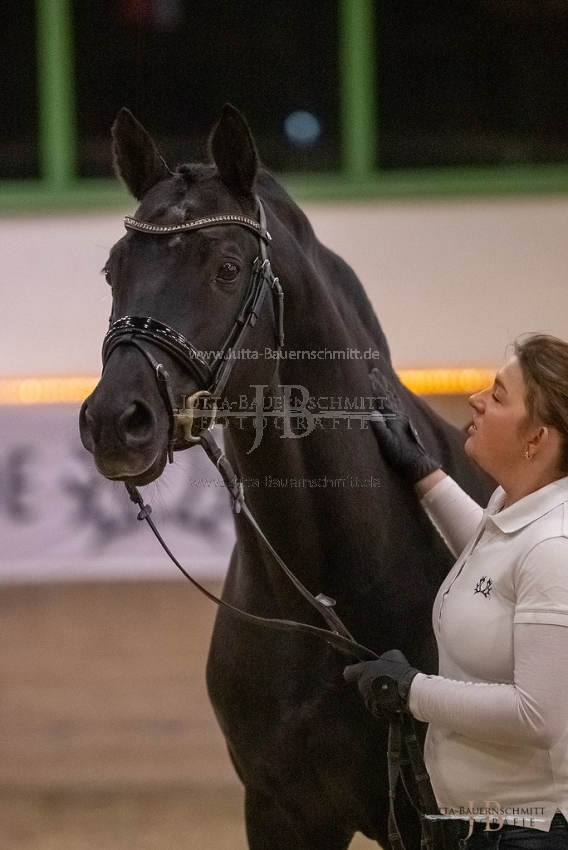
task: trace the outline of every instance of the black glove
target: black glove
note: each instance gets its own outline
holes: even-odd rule
[[[429,474],[441,468],[441,464],[428,454],[416,430],[412,424],[407,414],[392,407],[384,401],[381,409],[372,413],[371,420],[374,431],[377,435],[382,452],[387,460],[409,483],[414,484]]]
[[[419,671],[411,666],[400,650],[392,650],[385,653],[375,660],[362,662],[345,667],[344,677],[347,682],[356,682],[367,708],[374,716],[383,718],[393,712],[409,711],[407,705],[411,682]]]

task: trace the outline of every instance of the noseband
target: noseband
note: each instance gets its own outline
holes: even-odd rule
[[[141,352],[152,368],[169,416],[168,460],[173,461],[173,451],[186,448],[200,439],[192,430],[197,413],[203,417],[205,410],[198,405],[212,403],[212,408],[207,408],[211,427],[215,418],[216,402],[225,387],[249,329],[255,325],[267,290],[273,294],[275,318],[275,332],[277,351],[281,351],[284,342],[283,321],[283,292],[278,279],[273,275],[266,248],[271,241],[262,204],[258,198],[259,221],[243,215],[231,214],[206,217],[175,225],[157,225],[127,216],[124,221],[126,229],[155,236],[168,235],[224,225],[238,225],[254,232],[259,240],[259,254],[253,263],[247,291],[239,312],[222,346],[211,360],[207,360],[182,334],[169,326],[150,317],[128,316],[119,319],[112,324],[103,341],[102,357],[104,369],[113,351],[120,345],[131,345]],[[162,364],[158,362],[142,342],[146,342],[166,352],[191,375],[200,389],[188,398],[182,410],[177,408],[170,378]]]

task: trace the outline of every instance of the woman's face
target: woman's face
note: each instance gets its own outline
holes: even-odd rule
[[[523,434],[522,427],[527,417],[525,402],[525,386],[520,366],[517,357],[513,355],[498,372],[492,386],[471,396],[469,403],[473,409],[473,424],[468,430],[468,438],[465,444],[465,450],[481,467],[499,483],[503,483],[520,464],[526,463],[525,456],[527,445],[527,435]]]

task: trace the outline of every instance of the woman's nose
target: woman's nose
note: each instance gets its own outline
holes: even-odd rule
[[[477,412],[481,412],[483,408],[484,404],[484,395],[485,391],[481,391],[471,395],[468,401],[469,405],[474,408]]]

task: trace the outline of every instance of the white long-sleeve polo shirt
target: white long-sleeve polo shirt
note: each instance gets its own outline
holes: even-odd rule
[[[467,817],[473,808],[482,820],[489,801],[507,822],[547,830],[557,808],[568,818],[568,477],[550,484],[504,509],[505,492],[498,487],[484,512],[449,478],[442,479],[424,498],[421,503],[453,552],[466,546],[440,588],[433,607],[433,625],[439,649],[439,676],[417,675],[412,683],[408,707],[417,718],[429,723],[425,747],[425,759],[441,813]]]

